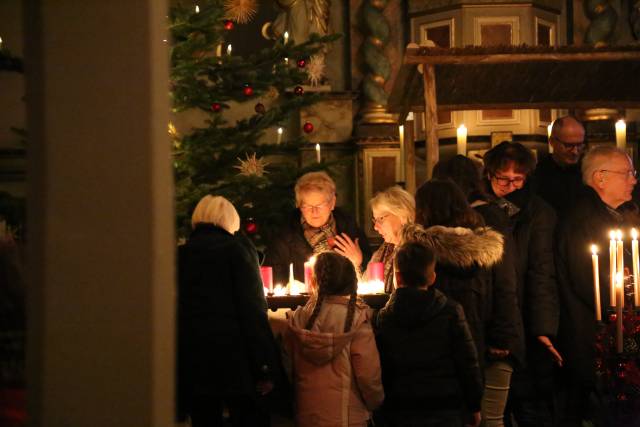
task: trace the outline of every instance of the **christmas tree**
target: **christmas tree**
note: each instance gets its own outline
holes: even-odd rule
[[[233,202],[243,220],[243,228],[258,246],[264,246],[285,212],[293,207],[293,185],[301,174],[323,167],[317,164],[304,168],[299,167],[299,150],[306,142],[303,136],[283,139],[277,129],[285,127],[288,117],[302,108],[318,101],[319,95],[303,89],[305,83],[318,77],[308,67],[335,36],[322,37],[314,35],[304,43],[296,44],[285,36],[274,41],[273,46],[244,57],[234,55],[231,47],[225,43],[225,38],[238,22],[246,21],[252,14],[251,2],[227,0],[200,1],[196,7],[179,5],[172,8],[170,15],[171,51],[171,95],[175,113],[198,110],[206,116],[202,126],[180,132],[170,122],[169,131],[173,139],[178,236],[185,237],[190,229],[190,215],[197,201],[206,194],[222,195]],[[234,123],[227,119],[235,110],[252,112]],[[307,134],[313,131],[313,123],[305,123],[302,127]]]

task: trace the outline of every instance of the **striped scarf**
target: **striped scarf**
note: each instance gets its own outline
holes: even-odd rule
[[[336,234],[336,223],[333,214],[331,214],[326,224],[320,227],[314,227],[310,225],[305,221],[304,216],[301,216],[301,222],[305,239],[313,249],[313,253],[316,254],[323,252],[332,250],[332,245],[329,244],[329,239],[333,240],[333,238]]]

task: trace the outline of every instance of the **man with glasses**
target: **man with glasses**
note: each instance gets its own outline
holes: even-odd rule
[[[563,217],[569,207],[573,205],[576,199],[583,190],[579,163],[585,148],[585,130],[582,124],[572,116],[564,116],[555,120],[553,124],[550,139],[550,143],[553,150],[552,154],[542,159],[538,164],[533,176],[537,193],[556,210],[559,218]]]
[[[601,255],[605,255],[609,245],[608,236],[610,229],[621,229],[628,234],[630,227],[638,227],[637,207],[631,202],[633,189],[637,182],[634,166],[626,152],[610,145],[593,148],[584,156],[581,167],[583,180],[586,185],[585,192],[567,214],[559,230],[555,255],[558,287],[560,298],[560,320],[558,338],[558,345],[565,361],[559,385],[561,395],[559,413],[561,426],[580,426],[583,418],[595,421],[604,413],[598,410],[595,390],[596,382],[596,330],[593,276],[589,248],[591,244],[597,244]],[[609,282],[609,262],[602,262],[606,256],[600,256],[600,287],[601,307],[610,307]],[[630,260],[626,260],[624,265],[630,265]],[[604,311],[601,318],[607,319]],[[613,425],[624,425],[613,421]]]

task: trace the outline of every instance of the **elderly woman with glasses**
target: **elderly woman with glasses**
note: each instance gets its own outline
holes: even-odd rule
[[[267,251],[264,265],[273,266],[274,282],[287,283],[289,275],[289,264],[293,263],[294,275],[296,279],[302,281],[304,277],[304,263],[312,256],[328,250],[333,250],[350,259],[357,269],[367,264],[371,254],[368,239],[352,217],[341,209],[336,207],[336,186],[331,177],[325,172],[310,172],[300,177],[295,186],[296,209],[289,217],[287,222]]]
[[[415,212],[415,201],[413,196],[398,186],[394,186],[376,194],[370,201],[373,216],[372,220],[374,225],[374,229],[381,235],[384,240],[383,244],[376,250],[372,256],[369,266],[374,262],[382,262],[384,266],[384,272],[385,292],[392,293],[394,289],[393,280],[393,259],[395,255],[396,248],[400,241],[400,235],[402,227],[406,224],[414,222]]]
[[[525,355],[526,365],[516,368],[513,374],[507,409],[513,414],[519,426],[534,426],[551,425],[552,419],[553,363],[562,365],[562,358],[553,343],[558,331],[559,311],[553,252],[553,240],[556,218],[554,210],[541,198],[533,193],[527,180],[535,167],[535,157],[531,151],[519,143],[503,142],[487,152],[484,157],[485,173],[489,192],[495,195],[509,217],[515,248],[518,302],[523,318],[526,350]]]

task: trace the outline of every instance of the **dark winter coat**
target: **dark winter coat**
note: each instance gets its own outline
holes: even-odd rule
[[[553,208],[560,219],[570,210],[585,191],[585,187],[582,181],[581,170],[579,164],[568,166],[561,166],[553,159],[550,154],[539,161],[533,174],[532,179],[535,192]]]
[[[521,323],[517,305],[515,290],[515,274],[511,260],[504,259],[503,235],[487,227],[472,230],[460,227],[453,228],[440,226],[435,226],[425,229],[419,225],[408,225],[403,228],[402,241],[419,241],[433,249],[437,259],[435,288],[462,305],[482,364],[487,346],[513,351],[519,343]]]
[[[593,386],[595,382],[595,352],[596,330],[593,273],[591,256],[589,248],[592,243],[599,246],[599,263],[601,306],[604,311],[609,307],[609,259],[608,254],[609,242],[608,231],[615,228],[627,229],[632,226],[638,227],[637,210],[633,211],[624,209],[614,211],[605,204],[593,189],[587,188],[586,192],[559,226],[556,251],[556,266],[558,287],[560,299],[560,318],[558,338],[559,349],[565,361],[565,368],[574,380],[586,386]],[[630,265],[629,260],[625,258],[625,265]],[[625,203],[625,208],[634,207]]]
[[[439,291],[431,287],[428,291],[411,288],[400,288],[394,291],[385,307],[379,311],[376,323],[376,339],[381,359],[383,384],[386,397],[382,411],[424,412],[431,415],[434,411],[466,409],[471,412],[479,411],[483,385],[477,353],[462,307]]]
[[[259,271],[256,252],[239,238],[214,225],[198,225],[184,246],[179,247],[178,272],[178,389],[179,413],[188,412],[191,399],[196,395],[217,397],[234,396],[254,396],[256,382],[263,379],[271,379],[278,364],[276,349],[266,313],[267,308]]]
[[[291,215],[287,224],[274,236],[277,236],[267,250],[264,265],[273,267],[273,283],[287,283],[289,278],[289,264],[294,263],[294,275],[296,279],[302,282],[304,278],[304,264],[313,254],[313,249],[306,240],[302,228],[300,211],[296,209]],[[340,208],[335,208],[333,212],[336,224],[336,230],[338,234],[345,233],[353,240],[357,238],[363,255],[362,268],[366,266],[371,256],[371,249],[367,238],[363,231],[358,227],[354,219]]]

